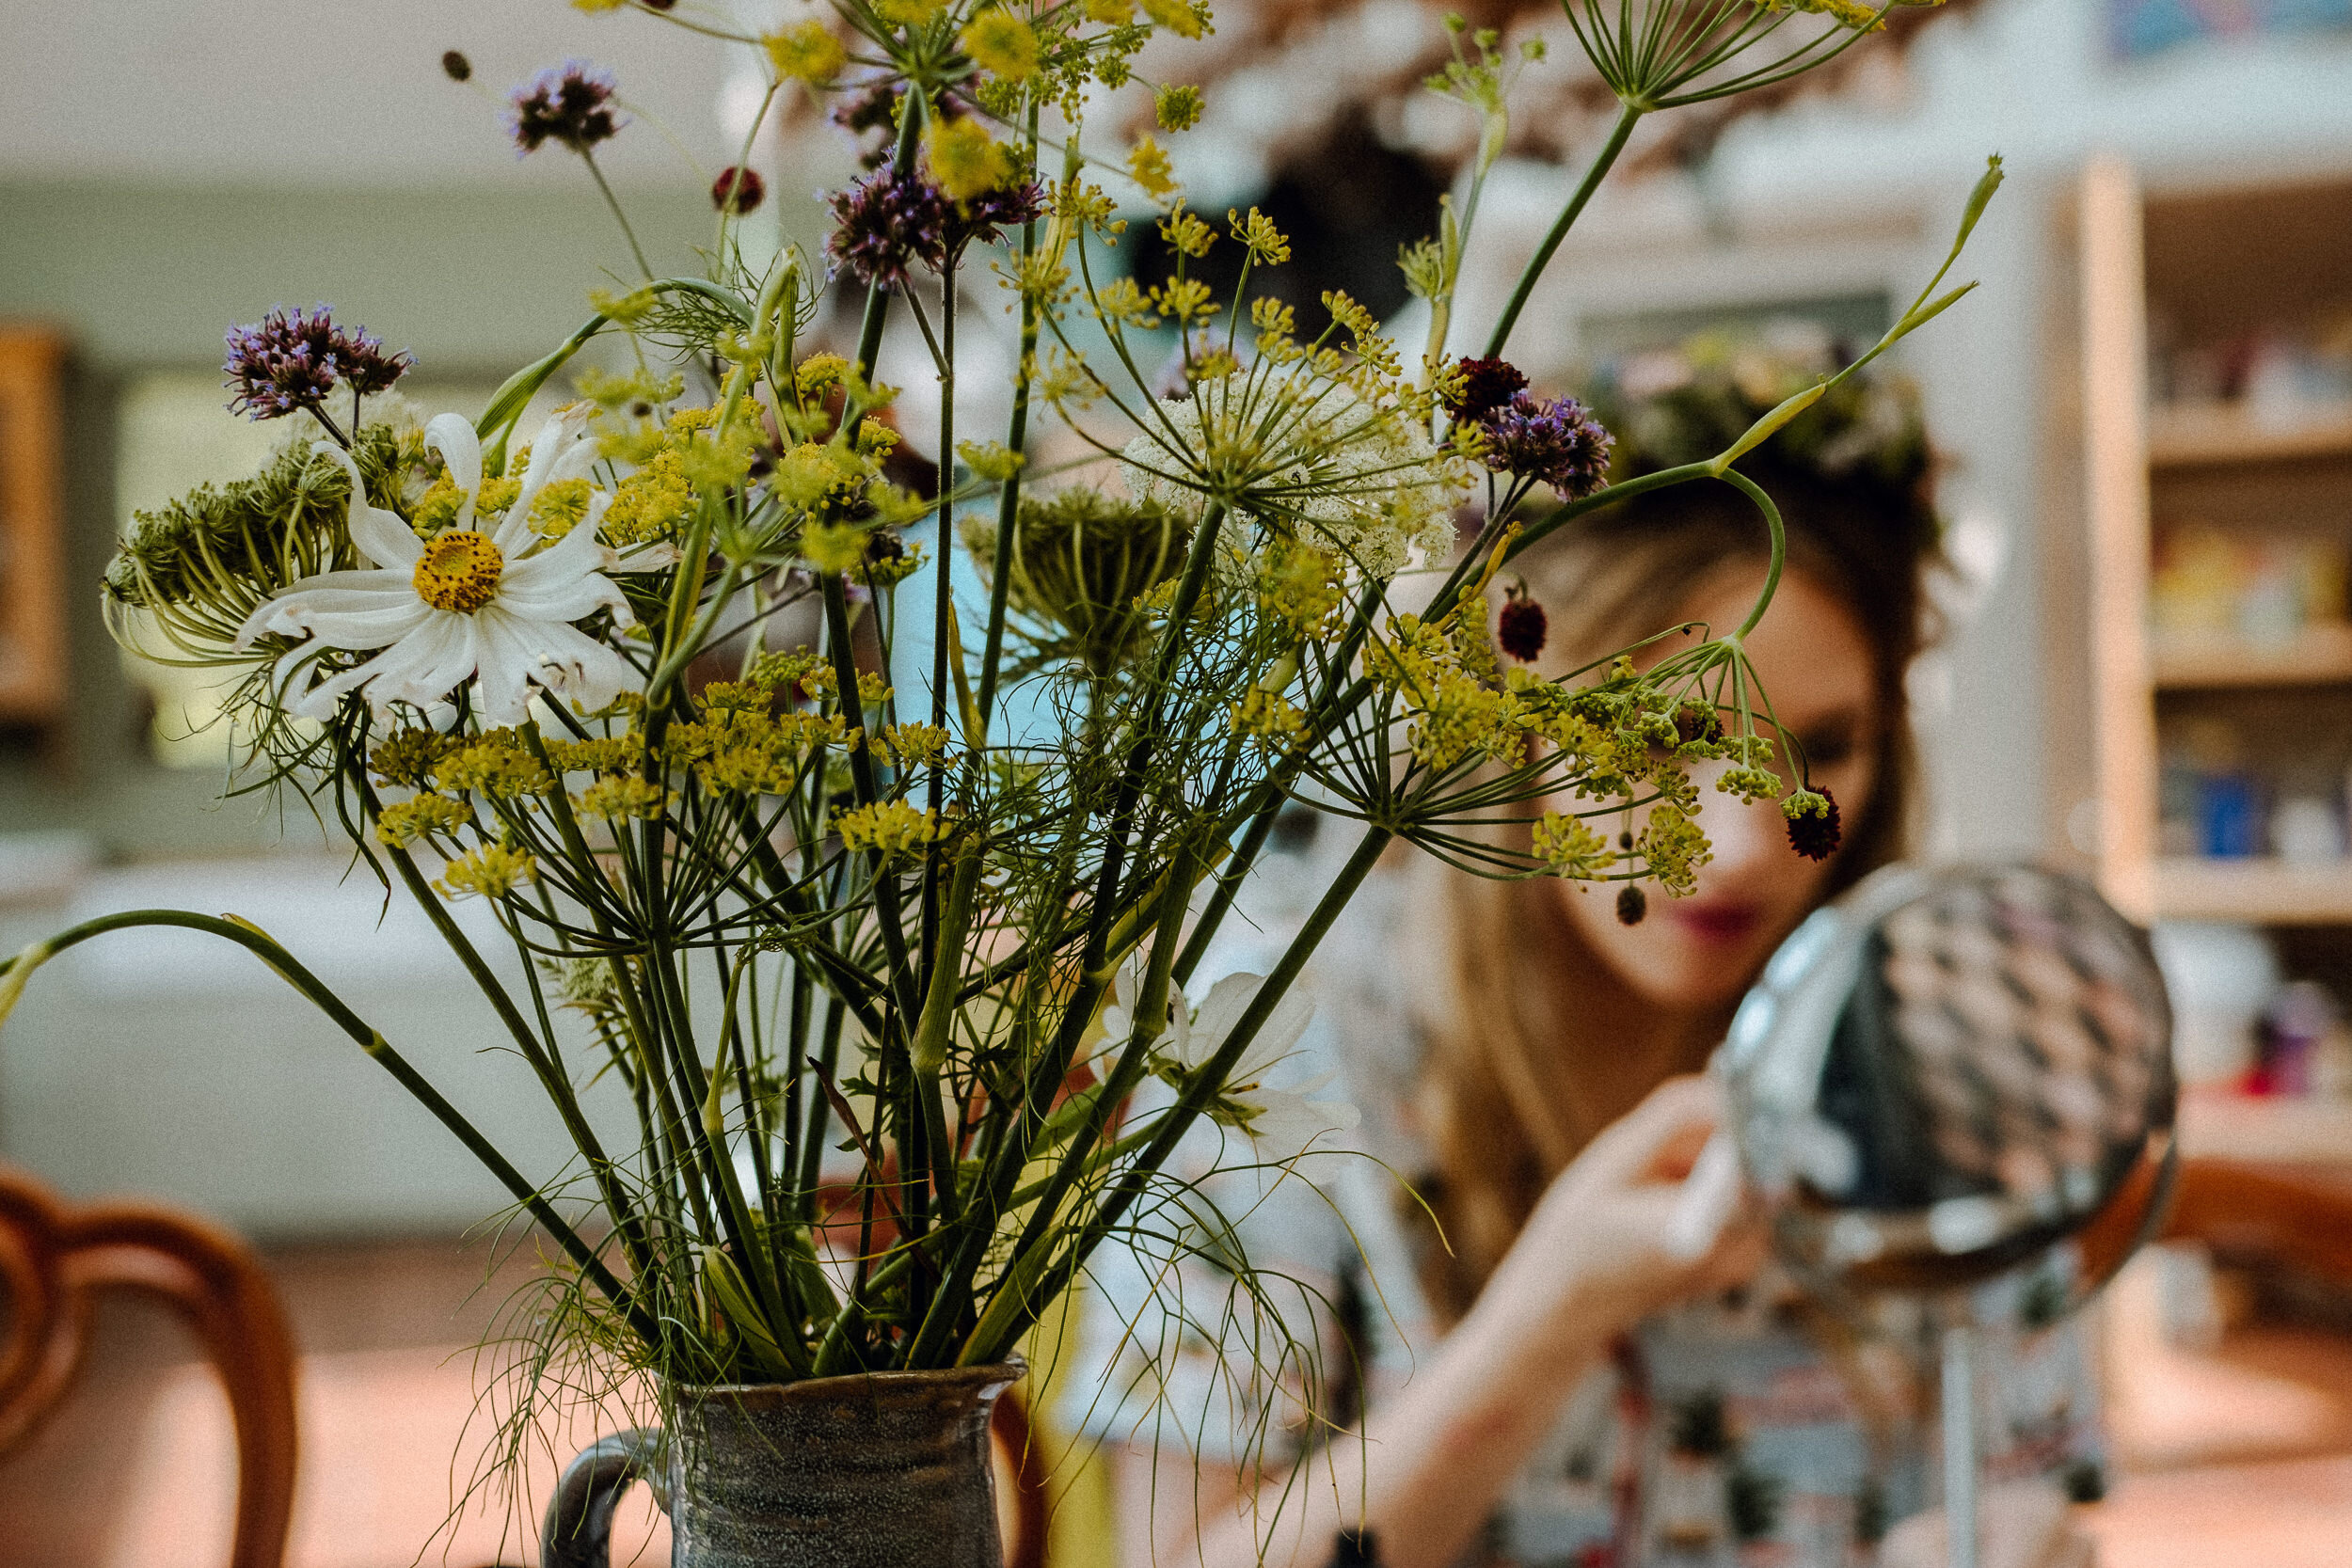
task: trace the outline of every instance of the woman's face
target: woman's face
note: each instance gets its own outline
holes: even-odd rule
[[[1575,933],[1636,993],[1662,1008],[1695,1011],[1727,1003],[1746,988],[1773,948],[1815,905],[1835,859],[1816,863],[1790,849],[1777,801],[1746,805],[1712,787],[1725,764],[1706,764],[1692,770],[1702,802],[1698,822],[1711,842],[1713,859],[1696,872],[1696,893],[1677,900],[1648,888],[1647,918],[1629,927],[1616,919],[1615,884],[1555,883]],[[1745,645],[1780,721],[1804,748],[1813,783],[1831,791],[1848,826],[1861,820],[1874,785],[1881,719],[1873,700],[1870,650],[1863,631],[1845,606],[1803,573],[1787,573],[1773,603]],[[1743,620],[1762,582],[1761,565],[1725,570],[1705,583],[1682,608],[1681,618],[1729,628]]]

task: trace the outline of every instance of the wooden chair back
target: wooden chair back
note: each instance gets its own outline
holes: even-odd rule
[[[215,1225],[162,1205],[126,1199],[70,1205],[40,1180],[0,1164],[0,1301],[6,1304],[6,1338],[0,1340],[0,1457],[26,1440],[63,1396],[85,1357],[96,1292],[115,1288],[143,1292],[174,1307],[202,1344],[225,1385],[234,1426],[240,1474],[230,1568],[281,1568],[287,1540],[296,1464],[293,1341],[273,1286],[248,1245]]]

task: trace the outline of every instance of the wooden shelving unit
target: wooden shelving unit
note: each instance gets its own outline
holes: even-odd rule
[[[2352,406],[2316,406],[2287,420],[2262,420],[2233,405],[2159,407],[2151,413],[2147,462],[2155,469],[2234,466],[2352,456]]]
[[[2168,754],[2181,767],[2243,772],[2287,794],[2332,796],[2352,762],[2352,626],[2320,623],[2283,641],[2151,635],[2150,590],[2159,529],[2191,526],[2251,543],[2333,538],[2352,547],[2352,403],[2257,411],[2241,404],[2165,405],[2150,399],[2149,320],[2155,314],[2185,346],[2253,342],[2352,310],[2352,171],[2330,182],[2142,192],[2131,168],[2106,159],[2086,168],[2072,214],[2077,256],[2073,351],[2084,530],[2052,582],[2061,613],[2083,617],[2054,644],[2052,708],[2077,717],[2088,736],[2061,800],[2095,800],[2080,840],[2103,890],[2136,918],[2243,923],[2268,928],[2291,977],[2320,980],[2352,1005],[2352,858],[2321,863],[2164,855],[2158,798]],[[2352,1164],[2352,1101],[2248,1098],[2203,1088],[2184,1101],[2181,1146],[2191,1155]]]
[[[2281,926],[2352,925],[2352,864],[2294,865],[2267,859],[2228,860],[2169,858],[2157,861],[2153,869],[2156,911],[2161,918],[2226,921]]]
[[[2152,681],[2157,691],[2352,683],[2352,626],[2308,626],[2294,641],[2272,645],[2230,639],[2185,641],[2156,640],[2152,649]]]

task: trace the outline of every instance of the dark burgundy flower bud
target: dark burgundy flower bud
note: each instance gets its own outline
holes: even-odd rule
[[[1500,612],[1497,641],[1502,652],[1518,662],[1533,663],[1540,654],[1548,637],[1548,618],[1544,609],[1522,588],[1515,587],[1506,591],[1506,600]]]
[[[1677,709],[1674,721],[1679,741],[1687,745],[1694,742],[1716,743],[1724,737],[1719,713],[1711,705],[1687,701]]]
[[[1795,852],[1816,862],[1824,861],[1837,849],[1842,838],[1840,813],[1834,797],[1827,789],[1809,785],[1806,792],[1793,796],[1784,804],[1789,844]],[[1807,799],[1808,794],[1819,799],[1819,806]]]
[[[731,166],[720,172],[711,188],[711,199],[718,210],[739,215],[751,213],[761,205],[765,195],[764,180],[756,170],[746,166]]]
[[[445,74],[453,82],[463,83],[471,79],[472,68],[468,55],[453,48],[442,55],[440,62]]]
[[[1616,899],[1615,912],[1620,923],[1629,927],[1639,925],[1646,915],[1646,896],[1642,887],[1634,883],[1627,883],[1621,888]]]
[[[1475,421],[1493,410],[1508,404],[1514,395],[1529,385],[1527,375],[1499,357],[1464,357],[1456,363],[1456,388],[1444,398],[1446,407],[1459,419]]]

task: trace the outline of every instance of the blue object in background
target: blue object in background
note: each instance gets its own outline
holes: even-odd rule
[[[2262,794],[2252,780],[2241,774],[2210,774],[2200,783],[2197,821],[2200,853],[2212,858],[2248,858],[2264,852]]]
[[[2140,57],[2200,40],[2227,39],[2352,26],[2352,0],[2106,0],[2109,49],[2116,58]]]

